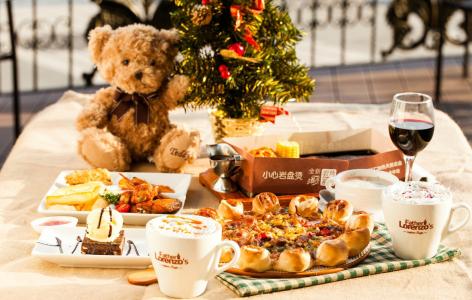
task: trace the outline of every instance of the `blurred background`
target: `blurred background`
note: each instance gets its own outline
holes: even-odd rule
[[[430,94],[436,99],[436,107],[448,112],[458,123],[470,141],[472,137],[472,118],[468,117],[472,109],[472,83],[468,77],[468,45],[471,28],[472,1],[450,0],[278,0],[278,4],[289,13],[294,23],[305,32],[304,39],[297,47],[298,58],[311,69],[311,76],[317,79],[317,89],[309,101],[316,102],[370,103],[389,103],[396,92],[415,91]],[[0,5],[0,129],[0,166],[15,140],[15,123],[24,126],[39,110],[56,101],[68,89],[89,93],[93,92],[105,83],[94,71],[87,49],[87,32],[97,26],[110,23],[113,27],[139,22],[151,24],[159,28],[169,28],[169,11],[175,8],[170,1],[162,0],[19,0],[11,1],[1,0]],[[18,98],[14,90],[15,83],[18,91]],[[12,52],[12,41],[17,53]],[[13,70],[16,62],[16,80]],[[11,15],[7,14],[11,6]]]

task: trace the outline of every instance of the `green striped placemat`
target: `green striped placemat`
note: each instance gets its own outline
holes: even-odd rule
[[[413,260],[402,260],[395,256],[392,248],[390,236],[384,224],[377,224],[377,229],[373,232],[371,242],[372,249],[370,255],[360,264],[355,267],[337,273],[310,277],[289,279],[267,279],[253,278],[231,274],[226,272],[216,276],[221,282],[237,294],[242,297],[265,293],[269,293],[328,283],[358,277],[387,272],[391,272],[411,268],[417,267],[449,260],[460,255],[460,249],[448,248],[441,245],[438,254],[434,257],[429,259]]]

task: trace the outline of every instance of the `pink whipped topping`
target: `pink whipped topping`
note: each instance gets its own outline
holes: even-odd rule
[[[397,201],[410,204],[431,204],[446,201],[451,198],[451,194],[449,190],[443,186],[437,183],[418,182],[410,182],[398,184],[392,187],[390,191],[393,201]]]

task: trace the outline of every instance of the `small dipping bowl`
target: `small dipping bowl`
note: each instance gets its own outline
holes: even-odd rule
[[[50,217],[44,217],[33,220],[31,223],[33,230],[40,234],[44,228],[71,228],[76,227],[77,223],[78,223],[78,219],[74,217],[64,216],[54,216]]]

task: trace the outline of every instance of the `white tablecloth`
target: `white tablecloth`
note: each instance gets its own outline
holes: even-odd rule
[[[156,284],[146,287],[133,286],[127,283],[126,275],[130,270],[63,268],[29,256],[37,236],[29,226],[30,221],[40,215],[36,211],[40,200],[60,170],[87,168],[86,164],[76,153],[76,142],[78,135],[74,126],[74,120],[81,109],[81,104],[89,98],[69,91],[59,102],[38,113],[23,131],[1,171],[0,178],[0,299],[158,299],[162,297]],[[273,294],[256,296],[261,299],[297,299],[306,298],[329,299],[472,299],[472,223],[443,242],[450,246],[462,248],[463,255],[454,261],[396,272],[365,277]],[[465,201],[472,205],[472,151],[460,129],[446,114],[438,111],[436,115],[436,126],[433,141],[419,156],[417,162],[436,176],[438,180],[453,190],[456,201]],[[292,130],[325,130],[374,127],[387,134],[388,107],[375,105],[315,104],[288,105],[288,110],[292,112],[295,121],[285,124]],[[175,122],[200,129],[204,140],[209,141],[211,135],[206,111],[201,111],[184,114],[183,110],[176,110],[171,117]],[[200,186],[195,175],[189,192],[186,207],[216,206],[217,201],[210,193]],[[213,299],[235,298],[238,297],[214,278],[202,298]],[[208,167],[207,159],[202,159],[186,170],[196,175]],[[136,169],[152,171],[153,165],[139,165]]]

